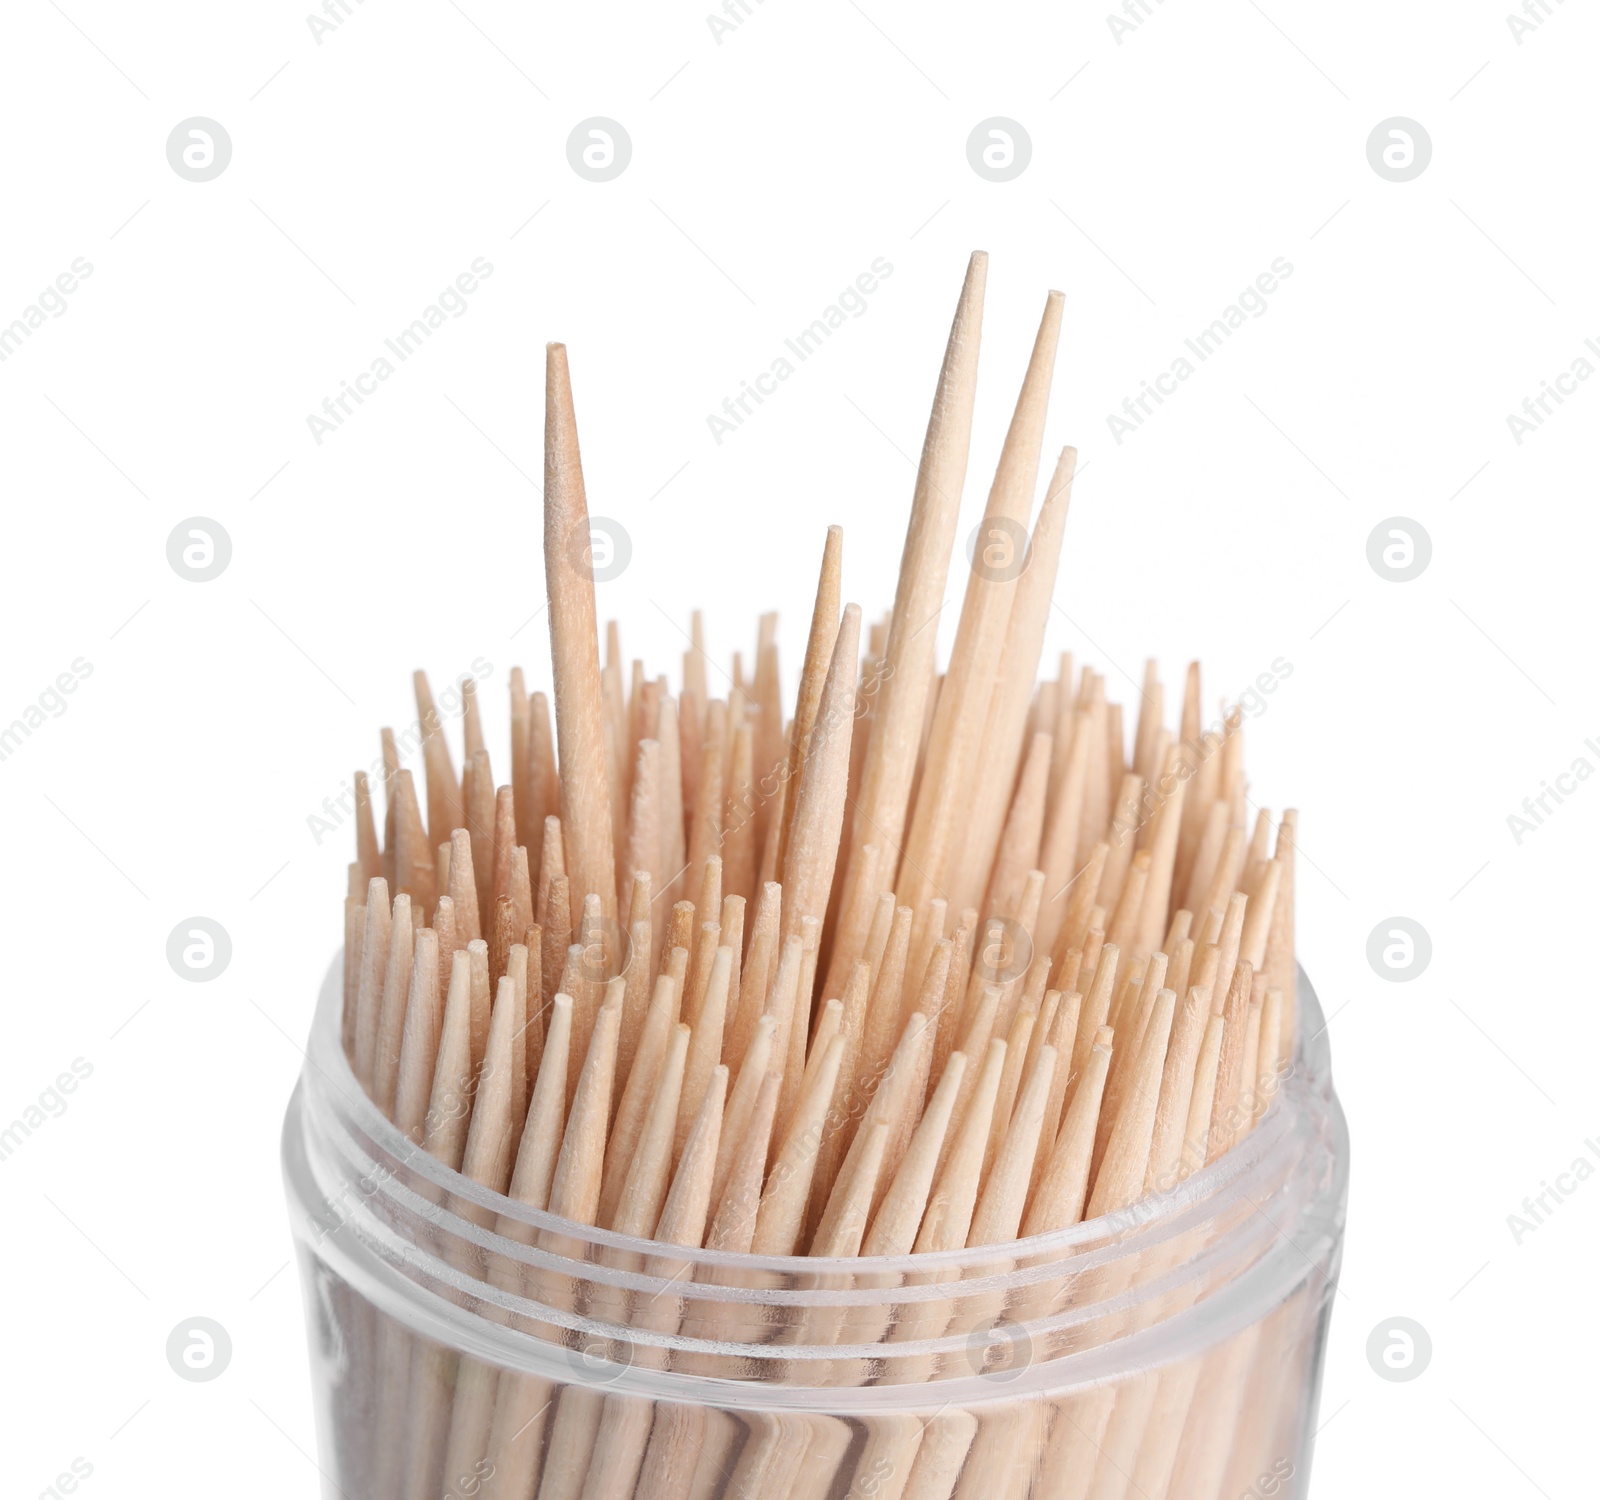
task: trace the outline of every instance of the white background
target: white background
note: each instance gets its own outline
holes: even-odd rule
[[[1591,943],[1598,787],[1586,783],[1518,846],[1506,819],[1600,735],[1591,663],[1595,381],[1518,446],[1505,418],[1600,337],[1594,282],[1594,10],[1562,4],[1518,45],[1500,4],[1169,0],[1118,44],[1097,3],[933,10],[901,0],[764,0],[718,45],[696,4],[527,8],[495,0],[367,0],[318,45],[299,7],[15,0],[5,7],[0,323],[83,256],[94,271],[0,368],[5,573],[0,725],[82,657],[93,673],[0,767],[8,994],[0,1124],[82,1057],[93,1074],[0,1168],[6,1211],[6,1488],[32,1497],[82,1457],[92,1494],[310,1494],[317,1482],[299,1300],[277,1170],[278,1132],[321,974],[338,941],[347,837],[314,839],[307,820],[411,713],[408,672],[425,665],[438,685],[483,655],[492,744],[504,745],[507,668],[548,685],[540,530],[542,343],[569,343],[592,509],[627,527],[633,563],[600,597],[632,654],[676,675],[689,609],[703,605],[718,659],[752,643],[756,612],[778,607],[791,691],[826,522],[846,525],[846,598],[887,609],[936,365],[968,251],[992,252],[979,407],[961,535],[975,522],[1047,287],[1068,295],[1047,454],[1072,441],[1083,458],[1047,646],[1097,664],[1127,700],[1144,656],[1157,655],[1174,698],[1190,655],[1205,659],[1208,705],[1285,656],[1294,670],[1248,733],[1253,797],[1302,808],[1301,956],[1323,995],[1355,1156],[1344,1277],[1332,1328],[1314,1495],[1571,1496],[1593,1493],[1593,1251],[1600,1187],[1584,1183],[1518,1245],[1506,1218],[1599,1138]],[[1105,419],[1279,256],[1294,272],[1225,347],[1120,447]],[[720,447],[705,420],[879,256],[894,267],[866,307]],[[478,256],[494,267],[467,306],[321,446],[305,421]],[[209,1385],[177,1380],[163,1354],[173,1324],[203,1314],[231,1333],[232,1365]],[[183,983],[164,958],[168,931],[194,913],[227,927],[233,962],[212,984]],[[1366,961],[1368,932],[1396,913],[1424,924],[1434,958],[1412,983],[1386,983]],[[634,158],[614,182],[585,182],[567,164],[568,131],[595,114],[625,125]],[[1373,1326],[1400,1315],[1425,1325],[1433,1363],[1412,1383],[1379,1380],[1364,1353]],[[996,185],[968,166],[966,136],[990,115],[1020,121],[1034,146],[1027,171]],[[196,114],[225,126],[234,156],[214,181],[186,182],[167,163],[168,132]],[[1367,535],[1388,516],[1412,517],[1433,540],[1428,570],[1398,585],[1368,566]],[[1433,161],[1411,182],[1384,181],[1365,155],[1372,127],[1397,114],[1426,127]],[[197,586],[167,564],[168,532],[198,514],[232,536],[227,572]]]

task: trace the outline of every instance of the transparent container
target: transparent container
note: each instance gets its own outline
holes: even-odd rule
[[[681,1250],[573,1224],[478,1187],[413,1146],[362,1094],[339,1042],[341,963],[336,959],[322,992],[303,1072],[286,1114],[282,1158],[306,1301],[324,1495],[352,1500],[720,1500],[1259,1500],[1306,1495],[1327,1324],[1340,1260],[1349,1139],[1333,1089],[1321,1009],[1300,972],[1295,1062],[1254,1130],[1235,1148],[1160,1197],[1048,1236],[948,1253],[834,1260]]]

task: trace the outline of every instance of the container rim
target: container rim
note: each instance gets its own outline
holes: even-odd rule
[[[758,1278],[797,1278],[810,1282],[825,1281],[830,1274],[858,1282],[870,1278],[942,1271],[940,1278],[916,1277],[947,1284],[995,1274],[998,1261],[1010,1261],[1011,1268],[1064,1259],[1105,1246],[1123,1251],[1246,1183],[1278,1155],[1284,1139],[1300,1122],[1338,1110],[1331,1085],[1331,1056],[1322,1008],[1305,970],[1297,964],[1295,1052],[1289,1069],[1255,1129],[1241,1142],[1172,1188],[1114,1212],[1045,1234],[948,1251],[853,1257],[774,1256],[673,1246],[588,1225],[525,1204],[477,1183],[425,1152],[378,1109],[355,1077],[341,1041],[343,949],[334,955],[322,986],[306,1051],[306,1079],[342,1114],[344,1125],[441,1194],[435,1218],[446,1217],[445,1201],[472,1205],[501,1220],[597,1249]],[[468,1238],[499,1237],[462,1219],[458,1227]],[[1347,1151],[1340,1150],[1336,1184],[1342,1195]],[[730,1293],[738,1289],[709,1277],[710,1284]]]
[[[315,1327],[325,1317],[311,1288],[331,1276],[415,1335],[485,1363],[542,1379],[650,1399],[752,1411],[898,1412],[1010,1403],[1099,1386],[1215,1346],[1303,1293],[1327,1301],[1337,1280],[1349,1160],[1348,1130],[1332,1088],[1325,1022],[1310,982],[1299,969],[1295,1057],[1285,1081],[1250,1137],[1177,1187],[1119,1212],[1046,1235],[941,1254],[826,1259],[706,1252],[623,1236],[528,1208],[471,1182],[417,1148],[365,1097],[339,1040],[343,963],[336,957],[322,992],[301,1079],[289,1103],[283,1134],[283,1169]],[[615,1322],[590,1303],[533,1293],[500,1297],[495,1281],[453,1261],[461,1249],[521,1256],[536,1285],[548,1273],[626,1296],[638,1287],[761,1309],[898,1304],[941,1298],[998,1315],[980,1327],[956,1323],[924,1340],[865,1344],[774,1340],[775,1326],[722,1335]],[[1050,1275],[1076,1283],[1081,1272],[1100,1293],[1082,1304],[998,1316],[1006,1291]],[[1209,1264],[1224,1275],[1150,1324],[1138,1321],[1139,1297],[1168,1295],[1168,1272]],[[385,1173],[369,1190],[398,1209],[395,1225],[371,1207],[328,1224],[330,1185],[349,1191],[363,1169]],[[1229,1219],[1221,1241],[1175,1261],[1173,1254],[1215,1212]],[[1020,1367],[980,1370],[973,1354],[1013,1340],[1028,1358]],[[883,1366],[867,1384],[838,1385],[825,1378],[836,1360]],[[1092,1341],[1033,1356],[1075,1322],[1107,1325]],[[902,1358],[938,1360],[944,1374],[900,1379],[893,1374]],[[1122,1257],[1153,1271],[1136,1285],[1115,1281]],[[534,1228],[533,1245],[507,1239],[495,1216]],[[665,1261],[677,1268],[669,1279],[646,1269]],[[1229,1247],[1244,1258],[1227,1270]],[[689,1355],[711,1368],[681,1365]]]

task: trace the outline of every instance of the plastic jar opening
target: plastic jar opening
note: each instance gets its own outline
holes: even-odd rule
[[[1116,1213],[1031,1239],[935,1254],[841,1259],[764,1257],[671,1247],[586,1226],[518,1204],[459,1175],[409,1141],[364,1095],[339,1042],[342,961],[336,957],[322,989],[301,1079],[285,1117],[284,1164],[292,1216],[307,1271],[335,1278],[417,1335],[500,1367],[665,1399],[752,1406],[791,1405],[806,1392],[837,1405],[847,1384],[851,1409],[895,1409],[931,1381],[938,1402],[1008,1400],[1100,1382],[1209,1348],[1305,1290],[1325,1301],[1336,1276],[1348,1167],[1348,1133],[1331,1085],[1329,1050],[1321,1009],[1304,971],[1299,971],[1295,1060],[1254,1130],[1237,1146],[1172,1189]]]

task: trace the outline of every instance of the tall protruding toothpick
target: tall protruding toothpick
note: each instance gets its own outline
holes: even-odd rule
[[[898,852],[902,842],[919,754],[928,696],[934,680],[937,616],[941,613],[968,460],[988,259],[982,251],[972,254],[946,346],[920,462],[874,714],[875,719],[853,826],[856,842],[850,858],[853,865],[867,842]],[[865,929],[841,933],[825,987],[829,994],[838,994],[865,936]]]
[[[598,894],[606,918],[615,923],[617,907],[611,797],[607,774],[589,518],[565,345],[547,345],[544,492],[544,556],[549,605],[562,816],[575,925],[586,894]]]
[[[1059,292],[1049,296],[981,524],[950,663],[938,698],[917,803],[901,863],[898,885],[900,896],[914,907],[935,894],[944,894],[957,841],[958,810],[988,724],[988,707],[1018,581],[1025,567],[1021,534],[1032,507],[1046,411],[1064,300]]]

